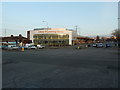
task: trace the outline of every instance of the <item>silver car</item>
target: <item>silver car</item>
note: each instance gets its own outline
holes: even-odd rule
[[[97,47],[103,47],[103,43],[99,43],[98,42]]]
[[[28,49],[37,49],[37,46],[36,48],[33,44],[32,46],[29,46]]]

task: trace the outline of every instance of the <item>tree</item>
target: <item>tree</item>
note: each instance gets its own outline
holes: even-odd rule
[[[118,41],[120,38],[120,29],[115,29],[112,33],[113,37],[114,35]]]
[[[100,36],[97,35],[96,38],[96,42],[99,42],[100,40]]]
[[[96,40],[100,40],[100,36],[96,36]]]
[[[120,29],[115,29],[112,34],[112,35],[116,37],[116,39],[118,42],[118,46],[120,49]]]

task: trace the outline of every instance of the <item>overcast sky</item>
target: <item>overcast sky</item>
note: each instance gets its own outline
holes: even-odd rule
[[[3,3],[2,4],[2,11],[3,9],[2,16],[3,34],[4,36],[5,34],[5,28],[6,30],[6,34],[9,35],[13,34],[14,35],[22,34],[22,35],[26,36],[26,32],[27,30],[31,30],[38,27],[38,28],[42,27],[40,28],[46,27],[46,22],[42,22],[42,21],[46,21],[48,22],[48,26],[52,28],[67,28],[74,29],[74,25],[78,25],[78,31],[80,35],[87,36],[106,35],[110,35],[113,30],[117,28],[118,28],[118,3],[116,2],[5,2]]]

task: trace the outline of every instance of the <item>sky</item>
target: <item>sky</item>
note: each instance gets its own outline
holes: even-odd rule
[[[48,22],[48,27],[53,28],[62,28],[75,29],[76,24],[78,27],[78,34],[82,35],[83,36],[93,36],[102,35],[102,36],[106,35],[110,35],[113,30],[117,28],[118,28],[118,3],[116,2],[3,2],[2,5],[2,36],[5,36],[5,30],[6,32],[6,36],[22,34],[24,36],[26,36],[26,31],[31,30],[32,30],[35,28],[45,28]],[[47,22],[42,22],[45,21]],[[1,6],[1,2],[0,4]]]

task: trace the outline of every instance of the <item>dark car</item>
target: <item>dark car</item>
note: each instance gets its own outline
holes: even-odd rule
[[[91,46],[96,47],[97,47],[97,43],[95,43]]]
[[[106,44],[105,46],[106,48],[111,46],[109,45],[111,44]]]

